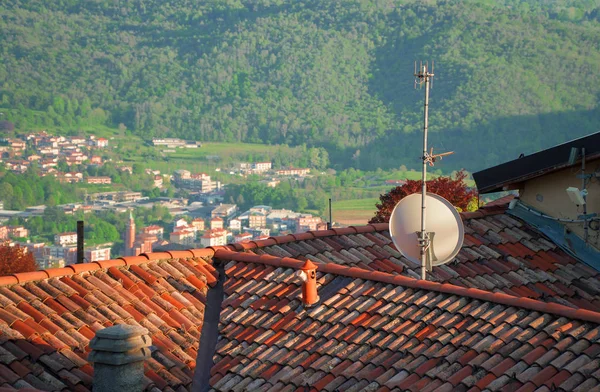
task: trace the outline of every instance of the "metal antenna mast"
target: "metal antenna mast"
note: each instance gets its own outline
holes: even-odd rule
[[[415,85],[425,85],[424,116],[423,141],[422,169],[421,210],[421,230],[418,234],[421,260],[421,279],[426,280],[427,258],[427,250],[430,244],[429,235],[426,231],[426,186],[427,158],[428,154],[427,149],[428,125],[428,117],[429,95],[430,83],[434,75],[433,72],[428,72],[428,64],[420,63],[418,73],[416,69],[416,61],[415,64]]]
[[[415,87],[425,85],[424,115],[423,140],[422,170],[421,209],[421,230],[417,233],[419,242],[421,261],[421,278],[426,281],[426,271],[431,271],[431,258],[429,257],[430,243],[430,234],[426,230],[426,196],[427,188],[426,184],[427,164],[433,166],[435,161],[453,153],[454,152],[448,152],[440,154],[433,154],[433,147],[429,154],[427,150],[428,132],[428,120],[429,98],[430,84],[433,85],[434,69],[434,62],[429,73],[427,61],[424,65],[421,61],[417,72],[417,66],[415,61],[415,70],[414,74],[415,80]]]

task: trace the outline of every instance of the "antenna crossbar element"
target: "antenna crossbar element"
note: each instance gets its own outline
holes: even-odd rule
[[[430,153],[426,153],[426,154],[423,159],[431,166],[433,167],[436,160],[442,160],[443,157],[446,156],[450,155],[454,153],[454,151],[447,152],[438,154],[433,154],[433,148],[432,146]]]
[[[425,84],[432,84],[434,75],[433,70],[433,61],[432,64],[432,72],[428,72],[428,65],[427,61],[424,65],[421,61],[417,72],[417,66],[415,61],[415,70],[414,74],[415,80],[415,86],[417,85],[421,86]]]

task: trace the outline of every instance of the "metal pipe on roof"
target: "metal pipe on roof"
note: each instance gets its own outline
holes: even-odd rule
[[[584,202],[583,206],[584,226],[584,241],[587,245],[588,241],[588,230],[589,224],[588,226],[587,211],[587,205],[586,198],[587,194],[586,187],[585,164],[585,147],[582,147],[581,152],[582,150],[582,195]]]
[[[77,221],[77,264],[82,264],[84,260],[84,221],[79,220],[81,221]]]
[[[333,199],[329,198],[329,221],[327,227],[328,230],[331,230],[332,228],[332,200]]]

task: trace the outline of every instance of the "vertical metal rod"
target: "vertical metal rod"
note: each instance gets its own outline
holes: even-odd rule
[[[426,183],[427,163],[426,159],[427,153],[428,120],[429,90],[429,75],[427,71],[427,65],[422,70],[424,75],[425,91],[424,114],[423,147],[423,153],[422,157],[423,161],[422,166],[422,187],[421,191],[422,195],[421,222],[421,248],[420,252],[421,260],[421,277],[424,281],[426,278],[426,259],[427,255],[426,248],[428,245],[426,229],[426,194],[427,188]]]
[[[79,264],[83,263],[84,257],[84,221],[77,221],[77,259],[76,263]]]
[[[419,242],[421,263],[421,278],[426,281],[426,272],[428,267],[427,262],[428,249],[430,244],[429,234],[426,231],[426,197],[427,187],[426,182],[427,168],[427,164],[432,161],[434,157],[429,155],[427,151],[428,123],[428,112],[430,85],[431,79],[435,74],[429,72],[427,63],[424,65],[420,62],[419,72],[414,75],[419,85],[425,84],[424,118],[423,141],[422,168],[422,183],[421,196],[422,200],[421,213],[421,230],[417,233]]]
[[[327,227],[328,230],[332,229],[332,200],[333,199],[329,198],[329,221]]]
[[[588,221],[587,217],[585,217],[587,214],[586,190],[585,164],[585,148],[582,148],[582,184],[584,204],[583,204],[584,226],[584,240],[587,245],[588,239]]]

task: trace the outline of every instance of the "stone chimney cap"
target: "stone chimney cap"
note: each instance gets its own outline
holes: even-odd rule
[[[144,383],[144,362],[151,357],[151,346],[152,342],[147,329],[136,325],[118,324],[96,332],[96,336],[90,342],[91,351],[88,356],[88,361],[94,364],[93,390],[97,392],[111,392],[115,391],[142,392]]]
[[[149,347],[145,347],[137,350],[133,350],[130,352],[123,352],[119,353],[104,351],[98,351],[94,350],[89,353],[88,358],[89,362],[97,364],[105,364],[115,366],[119,366],[143,361],[151,357],[151,351]]]
[[[95,351],[100,351],[116,353],[123,353],[130,352],[133,350],[149,347],[151,343],[151,338],[147,335],[143,335],[121,340],[101,338],[97,336],[92,339],[89,346]]]
[[[96,337],[98,338],[116,340],[126,340],[135,337],[149,334],[149,331],[145,328],[139,326],[124,324],[118,324],[108,328],[106,328],[96,332]]]
[[[90,347],[92,350],[88,356],[88,361],[92,362],[117,366],[135,362],[143,361],[151,356],[151,351],[150,347],[152,342],[147,329],[138,326],[123,324],[119,324],[104,329],[97,332],[95,337],[91,340]]]

